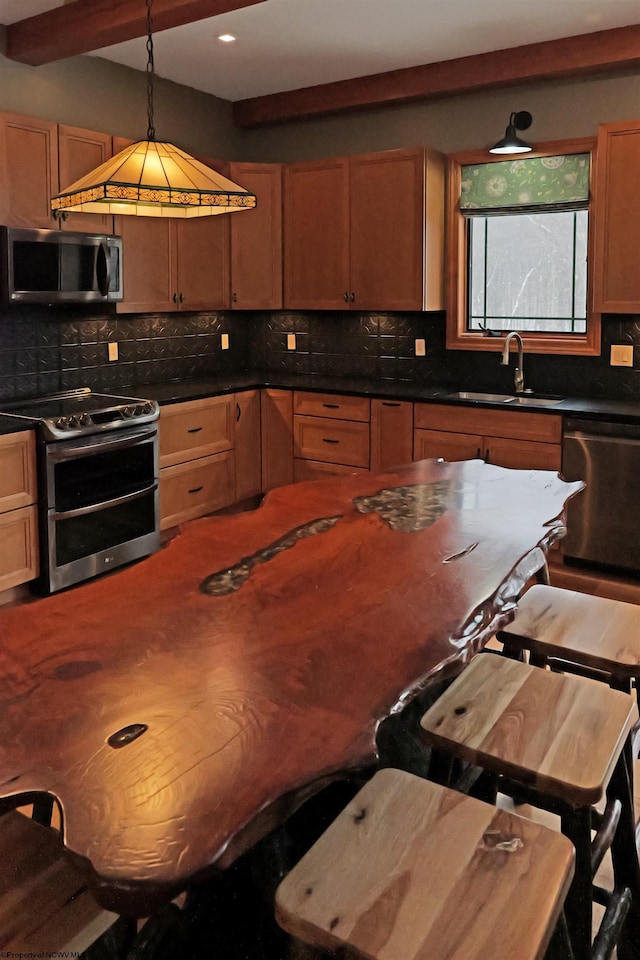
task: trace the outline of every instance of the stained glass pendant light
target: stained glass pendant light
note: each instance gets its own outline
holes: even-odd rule
[[[154,66],[151,7],[152,0],[145,0],[147,11],[147,66],[148,122],[147,139],[132,144],[54,197],[51,202],[52,211],[66,211],[154,217],[185,218],[208,216],[253,208],[256,204],[256,196],[213,170],[169,142],[156,141],[153,120]]]

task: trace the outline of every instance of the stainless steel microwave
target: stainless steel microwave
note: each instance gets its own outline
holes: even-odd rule
[[[122,241],[120,237],[53,230],[1,227],[0,232],[0,286],[3,303],[83,303],[122,300]]]

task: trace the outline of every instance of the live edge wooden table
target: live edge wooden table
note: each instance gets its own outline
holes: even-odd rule
[[[545,548],[562,534],[565,503],[583,484],[564,482],[553,472],[508,470],[476,461],[449,463],[427,460],[378,475],[363,474],[295,485],[270,492],[257,511],[191,522],[157,554],[123,570],[55,596],[0,610],[0,797],[25,797],[48,791],[62,806],[64,844],[86,871],[94,893],[105,906],[141,916],[194,880],[225,867],[284,819],[328,778],[375,762],[377,724],[398,711],[437,676],[460,670],[498,627],[510,619],[518,590],[543,562]]]

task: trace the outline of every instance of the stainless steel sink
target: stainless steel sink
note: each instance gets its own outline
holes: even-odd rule
[[[521,405],[555,405],[561,402],[563,398],[559,397],[538,397],[534,395],[507,395],[501,394],[470,391],[457,391],[448,395],[453,399]]]
[[[552,406],[562,402],[562,398],[537,397],[533,396],[525,396],[519,395],[517,396],[505,398],[504,402],[516,405],[547,405]]]
[[[489,393],[469,391],[452,392],[449,397],[462,400],[467,400],[483,402],[498,402],[496,403],[511,401],[515,399],[515,397],[502,394]]]

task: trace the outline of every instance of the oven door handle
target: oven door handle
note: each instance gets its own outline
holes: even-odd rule
[[[94,513],[140,499],[154,492],[158,489],[158,483],[156,482],[142,489],[110,500],[101,501],[82,507],[59,513],[51,512],[49,517],[54,521],[64,520],[82,516]]]
[[[155,425],[152,429],[142,429],[133,433],[128,431],[126,435],[115,438],[110,436],[106,439],[94,439],[77,446],[61,446],[58,450],[49,445],[47,452],[47,458],[55,462],[59,462],[93,454],[129,448],[154,438],[157,433]]]

